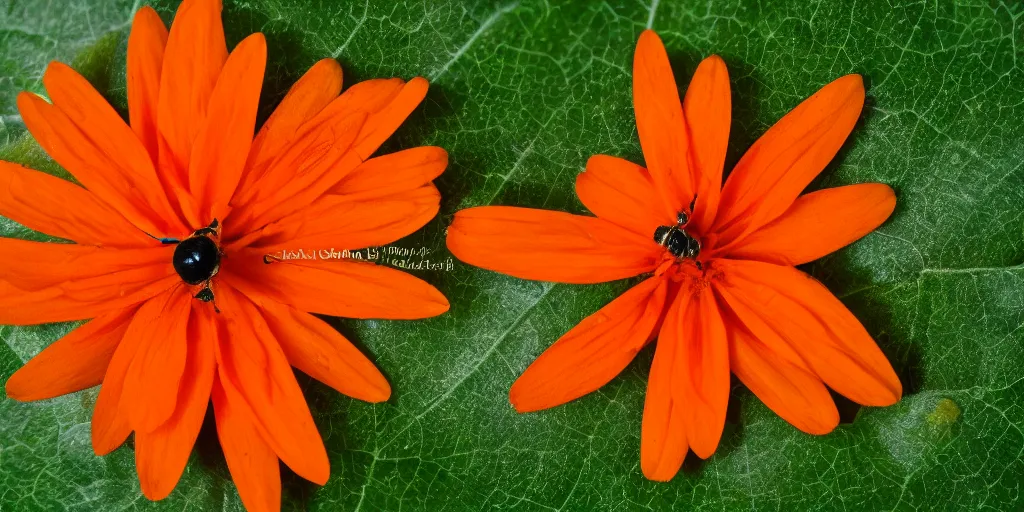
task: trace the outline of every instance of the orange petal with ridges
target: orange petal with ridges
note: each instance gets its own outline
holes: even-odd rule
[[[190,191],[200,205],[199,217],[204,224],[215,219],[223,219],[227,213],[229,203],[241,178],[253,137],[260,94],[266,65],[267,53],[265,37],[260,33],[255,33],[242,40],[228,57],[212,92],[206,120],[195,140],[189,164],[189,177]]]
[[[215,379],[212,394],[218,436],[232,480],[236,486],[244,506],[249,512],[279,512],[281,505],[281,483],[278,457],[261,436],[243,397],[236,392],[230,392],[220,383],[219,379]]]
[[[365,262],[330,260],[291,260],[265,264],[262,252],[245,252],[234,255],[230,271],[223,273],[224,279],[262,306],[270,301],[288,304],[302,311],[352,318],[395,319],[420,319],[440,315],[450,308],[448,301],[437,289],[424,281],[400,270]]]
[[[318,61],[293,85],[274,111],[262,126],[252,142],[242,178],[236,194],[246,193],[255,184],[254,180],[265,172],[267,167],[287,146],[296,136],[301,125],[314,117],[339,95],[342,85],[342,67],[333,59],[329,58]]]
[[[723,171],[729,137],[731,121],[731,93],[728,71],[724,62],[718,55],[711,55],[699,64],[686,91],[683,107],[691,143],[690,148],[697,199],[691,225],[696,233],[706,233],[714,221],[721,193]]]
[[[65,180],[9,162],[0,161],[0,214],[26,227],[52,236],[72,240],[80,244],[119,247],[150,246],[158,243],[138,229],[94,194],[80,186]]]
[[[321,249],[359,249],[391,243],[416,231],[436,216],[440,205],[440,194],[434,185],[426,185],[417,189],[384,198],[362,201],[354,201],[347,196],[335,195],[324,195],[305,208],[269,225],[263,229],[261,237],[248,245],[272,253],[281,250],[302,248],[314,251]]]
[[[720,240],[725,244],[741,237],[776,219],[786,211],[806,187],[831,161],[854,127],[864,104],[863,79],[858,75],[846,75],[825,86],[786,115],[757,140],[736,165],[723,188],[720,207],[714,225],[714,231],[720,234]]]
[[[77,128],[83,137],[76,144],[91,144],[103,155],[108,168],[98,170],[108,182],[118,184],[118,189],[127,194],[135,207],[148,215],[160,229],[159,233],[170,234],[178,232],[184,227],[170,203],[158,177],[149,153],[134,133],[102,95],[83,77],[67,65],[53,61],[44,73],[43,82],[54,104]],[[72,159],[73,166],[67,169],[73,173],[82,162]],[[75,153],[78,147],[70,147],[70,153]],[[72,158],[65,152],[64,160]],[[51,154],[56,160],[58,155]]]
[[[348,396],[369,402],[382,402],[387,400],[391,393],[390,385],[375,364],[339,332],[320,319],[289,306],[268,303],[261,308],[262,314],[274,336],[278,341],[289,363],[296,368],[319,381]]]
[[[87,137],[64,112],[34,94],[22,92],[18,95],[17,104],[26,126],[35,139],[54,160],[66,169],[91,192],[141,230],[155,236],[175,235],[180,232],[180,220],[175,216],[163,217],[153,210],[160,203],[145,192],[153,188],[148,185],[139,185],[143,178],[133,175],[135,169],[123,168],[112,156],[107,154]]]
[[[831,188],[803,195],[779,218],[721,251],[730,258],[755,260],[782,265],[795,266],[815,260],[850,244],[876,229],[891,215],[895,208],[896,200],[894,191],[887,185],[870,183]]]
[[[129,119],[133,131],[146,149],[154,163],[158,158],[158,138],[157,117],[161,72],[168,35],[168,30],[155,10],[148,6],[143,6],[134,15],[127,47],[127,95]]]
[[[801,431],[811,434],[822,435],[831,432],[839,424],[839,414],[829,392],[820,379],[804,365],[797,365],[774,351],[751,333],[739,318],[733,317],[728,325],[730,368],[740,381],[774,412]],[[771,336],[776,333],[769,331]]]
[[[221,18],[222,0],[185,0],[178,8],[169,33],[160,78],[157,119],[160,138],[163,142],[159,150],[160,170],[167,182],[188,189],[188,167],[194,142],[205,123],[212,93],[228,55]]]
[[[138,339],[138,349],[128,369],[119,408],[127,410],[132,429],[136,431],[151,432],[169,420],[177,407],[180,384],[184,373],[188,357],[187,328],[190,315],[192,298],[188,288],[182,283],[171,290],[145,303],[139,310],[125,334],[125,340]]]
[[[247,299],[229,286],[221,286],[218,290],[218,299],[223,312],[223,324],[227,335],[219,338],[216,352],[219,378],[229,395],[236,394],[242,396],[255,422],[256,429],[281,460],[300,476],[319,485],[324,485],[329,477],[329,463],[323,443],[292,370],[280,346],[255,306]]]
[[[679,294],[693,293],[693,297],[680,305],[680,312],[673,325],[667,318],[662,329],[662,336],[677,343],[678,373],[674,378],[674,385],[680,386],[684,400],[682,412],[687,431],[687,439],[694,453],[705,459],[711,456],[717,448],[724,428],[730,385],[728,342],[724,320],[711,288],[705,286],[698,290],[691,290],[685,283]]]
[[[656,33],[648,29],[641,34],[635,50],[633,69],[633,95],[638,133],[646,164],[661,199],[661,208],[664,215],[674,219],[680,211],[687,210],[697,189],[688,160],[689,136],[677,87],[664,45]]]
[[[36,290],[26,290],[0,279],[0,324],[15,325],[27,325],[89,319],[119,309],[123,309],[147,300],[182,282],[168,263],[160,265],[154,265],[71,281]]]
[[[136,466],[143,494],[150,500],[160,500],[168,496],[180,479],[203,423],[211,396],[211,389],[216,371],[214,349],[217,339],[215,314],[207,304],[194,300],[188,326],[188,358],[182,376],[174,414],[163,424],[151,432],[136,432],[135,439]]]
[[[686,369],[682,360],[683,341],[678,339],[678,328],[684,309],[689,307],[690,296],[679,293],[671,303],[657,343],[648,381],[642,420],[640,455],[642,472],[646,478],[656,481],[669,481],[676,475],[688,451],[685,412],[687,405],[682,386],[677,382],[686,376]]]
[[[327,184],[324,176],[337,173],[343,175],[355,168],[362,162],[352,149],[352,144],[366,118],[365,114],[358,113],[336,120],[321,130],[303,132],[268,168],[267,173],[256,181],[255,194],[247,202],[231,205],[235,207],[225,223],[224,239],[231,240],[243,235],[245,229],[259,228],[303,208],[322,195],[337,181]]]
[[[652,277],[635,286],[595,313],[589,316],[558,340],[530,365],[511,387],[509,400],[519,413],[542,410],[566,403],[598,389],[620,373],[634,358],[649,338],[664,309],[668,284],[663,277]]]
[[[404,82],[397,78],[368,80],[354,84],[300,126],[292,138],[272,156],[270,164],[252,170],[247,188],[238,191],[233,205],[240,205],[267,200],[279,194],[281,188],[292,182],[295,167],[302,165],[302,161],[322,159],[325,150],[344,142],[344,147],[337,148],[346,151],[352,147],[362,131],[368,116],[385,108],[402,90]],[[336,170],[337,179],[326,188],[334,185],[365,159],[353,152],[351,159],[354,163],[352,168]],[[286,155],[291,155],[282,163],[278,163]]]
[[[423,100],[426,95],[429,85],[427,81],[421,77],[415,77],[404,85],[397,95],[381,110],[371,114],[362,128],[354,146],[356,153],[364,160],[369,158],[398,128]]]
[[[122,271],[153,266],[169,266],[175,248],[169,246],[162,246],[133,249],[106,248],[73,244],[48,243],[0,237],[0,279],[26,290],[36,290],[78,280],[104,276]],[[21,264],[30,260],[30,265]]]
[[[429,183],[443,173],[448,163],[448,155],[443,148],[432,146],[424,146],[404,150],[366,160],[330,189],[328,193],[348,196],[353,199],[366,200],[384,198],[421,187]]]
[[[6,383],[7,397],[23,402],[47,399],[75,392],[98,385],[102,382],[111,359],[127,328],[136,308],[129,308],[100,316],[78,327],[44,349],[10,377]]]
[[[141,344],[141,337],[122,338],[116,348],[104,375],[102,384],[95,404],[91,422],[91,441],[95,454],[101,456],[108,454],[123,444],[132,430],[129,417],[130,413],[129,408],[121,406],[126,374]],[[160,301],[162,297],[154,299]]]
[[[717,260],[725,276],[723,288],[732,296],[742,302],[796,351],[813,371],[831,388],[854,401],[864,405],[881,406],[891,405],[899,400],[903,387],[886,357],[860,323],[845,306],[821,284],[806,274],[792,267],[742,260]],[[765,336],[754,330],[754,335],[763,340]]]
[[[458,212],[448,230],[447,247],[459,260],[475,266],[525,279],[578,284],[600,283],[634,276],[655,270],[664,251],[651,237],[644,237],[599,218],[538,209],[493,206],[464,209]]]
[[[658,200],[658,195],[649,172],[643,167],[620,158],[603,155],[595,155],[588,160],[585,171],[577,176],[576,191],[582,203],[593,213],[599,217],[643,236],[652,238],[655,231],[659,226],[674,225],[677,219],[677,215],[665,215],[663,209],[654,206]]]

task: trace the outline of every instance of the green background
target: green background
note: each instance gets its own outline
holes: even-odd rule
[[[681,85],[704,55],[719,53],[730,67],[734,106],[729,165],[781,115],[826,83],[850,71],[863,74],[868,85],[869,105],[845,148],[812,188],[870,181],[889,183],[898,193],[898,208],[889,222],[855,245],[809,266],[863,321],[892,361],[904,384],[905,398],[890,409],[862,409],[842,399],[843,425],[824,438],[804,435],[774,415],[741,385],[734,386],[723,444],[707,462],[691,456],[671,484],[648,482],[639,471],[639,436],[644,389],[652,352],[646,349],[620,377],[592,395],[547,412],[518,416],[506,401],[509,385],[544,348],[631,283],[579,286],[526,282],[457,264],[453,271],[420,272],[452,300],[452,312],[437,319],[411,322],[331,321],[360,344],[389,378],[396,392],[388,403],[371,405],[351,400],[303,376],[299,377],[330,454],[333,476],[322,489],[284,471],[285,510],[638,509],[878,510],[882,509],[1017,510],[1024,480],[1024,186],[1024,4],[1014,1],[757,1],[552,2],[525,0],[502,3],[441,0],[393,5],[391,1],[242,0],[226,2],[224,16],[230,45],[254,30],[267,34],[271,58],[263,96],[264,116],[303,70],[322,57],[335,56],[345,67],[347,84],[374,77],[423,75],[433,83],[425,102],[383,150],[435,143],[449,150],[452,164],[438,182],[444,198],[440,217],[398,245],[429,248],[444,258],[443,230],[458,208],[487,204],[532,206],[583,213],[572,186],[590,154],[606,153],[641,162],[631,101],[631,56],[638,33],[651,23],[664,39]],[[171,497],[152,504],[140,495],[130,443],[107,458],[94,457],[88,440],[95,389],[40,403],[0,402],[0,510],[242,509],[208,420],[187,470]],[[49,59],[73,62],[123,111],[125,104],[124,51],[134,5],[122,0],[0,0],[0,157],[59,172],[24,132],[14,104],[18,90],[42,91],[40,77]],[[72,325],[0,328],[0,378],[4,379]],[[1,218],[0,235],[38,237]],[[161,0],[154,6],[170,21],[176,2]]]

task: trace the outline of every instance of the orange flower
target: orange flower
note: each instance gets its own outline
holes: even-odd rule
[[[218,432],[229,468],[245,506],[254,511],[280,508],[279,459],[305,479],[324,485],[329,475],[328,456],[290,365],[352,397],[376,403],[390,398],[390,385],[372,362],[332,327],[306,312],[357,318],[411,319],[438,316],[450,307],[443,295],[427,283],[397,270],[362,262],[274,257],[285,250],[311,255],[385,244],[412,233],[437,214],[440,195],[431,182],[448,164],[442,148],[421,147],[369,159],[425,97],[428,83],[423,78],[368,80],[341,92],[342,71],[334,59],[319,61],[296,83],[253,138],[267,52],[263,34],[252,34],[227,53],[218,0],[185,0],[169,32],[153,9],[143,8],[136,14],[127,46],[129,126],[88,82],[65,64],[52,63],[42,79],[52,102],[23,92],[17,102],[29,131],[53,158],[76,177],[81,186],[9,162],[0,162],[0,214],[35,230],[77,242],[65,245],[0,238],[0,323],[22,325],[93,318],[41,352],[7,381],[7,395],[21,401],[46,399],[101,384],[91,427],[96,454],[111,453],[134,431],[137,468],[143,493],[154,500],[167,496],[180,478],[212,397]]]
[[[901,384],[882,352],[854,316],[820,283],[792,266],[815,260],[862,237],[881,224],[894,210],[894,191],[882,184],[851,185],[799,195],[834,156],[858,120],[865,98],[860,76],[847,75],[821,89],[768,130],[737,164],[723,188],[721,183],[730,125],[731,105],[728,72],[717,55],[701,62],[681,103],[663,43],[650,29],[641,35],[635,54],[633,84],[638,132],[648,169],[612,156],[594,155],[576,181],[581,202],[598,217],[512,207],[478,207],[457,212],[446,242],[455,256],[470,264],[522,278],[567,283],[597,283],[641,275],[650,276],[575,327],[544,352],[511,387],[510,400],[520,413],[557,406],[594,391],[620,373],[648,341],[659,338],[648,383],[641,435],[641,468],[649,480],[669,480],[676,474],[689,448],[704,459],[715,451],[723,429],[730,385],[730,371],[781,417],[805,432],[825,435],[836,427],[840,417],[825,385],[863,405],[893,405],[901,395]]]

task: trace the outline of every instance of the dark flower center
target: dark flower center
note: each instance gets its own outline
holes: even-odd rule
[[[173,265],[175,270],[184,282],[190,285],[195,285],[209,281],[218,272],[221,258],[219,249],[216,243],[208,237],[200,235],[188,238],[180,242],[175,249],[173,256]]]

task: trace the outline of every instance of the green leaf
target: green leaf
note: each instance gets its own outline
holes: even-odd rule
[[[332,478],[322,489],[285,473],[285,509],[345,510],[444,509],[853,509],[1018,509],[1024,478],[1024,228],[1024,49],[1021,37],[1024,8],[1019,2],[969,0],[880,4],[848,1],[718,2],[519,2],[250,0],[226,3],[224,14],[230,44],[257,30],[268,34],[270,61],[262,111],[264,116],[308,66],[324,56],[339,58],[349,83],[375,77],[427,76],[433,84],[426,101],[384,150],[434,143],[448,149],[452,164],[439,182],[444,198],[440,218],[397,246],[429,249],[433,261],[447,261],[443,230],[459,208],[485,204],[520,205],[584,213],[572,187],[588,156],[602,152],[642,162],[633,119],[630,68],[639,31],[652,24],[664,39],[681,85],[702,57],[716,52],[729,64],[734,106],[729,165],[770,125],[817,88],[848,72],[866,76],[871,101],[863,122],[815,187],[874,181],[891,184],[898,192],[898,210],[886,225],[860,242],[809,266],[862,320],[901,374],[906,394],[896,407],[859,409],[841,400],[845,423],[826,437],[807,436],[786,424],[737,383],[722,444],[707,462],[691,457],[672,483],[646,482],[639,469],[639,431],[650,350],[602,390],[551,411],[518,416],[506,401],[510,383],[554,340],[630,285],[567,286],[517,280],[455,263],[452,270],[418,272],[452,299],[452,311],[438,319],[410,322],[336,321],[339,328],[361,344],[388,376],[396,392],[388,404],[360,404],[300,375],[332,461]],[[91,454],[89,422],[95,389],[40,403],[0,402],[0,510],[241,509],[209,421],[182,481],[169,499],[152,505],[140,495],[130,445],[103,459]],[[123,0],[73,0],[50,2],[0,1],[0,157],[58,171],[23,133],[14,104],[17,90],[42,91],[39,79],[49,59],[73,61],[124,110],[124,43],[134,6]],[[0,327],[0,377],[6,377],[72,326]],[[26,231],[1,218],[0,235],[27,236]],[[160,0],[155,7],[170,21],[176,2]]]

